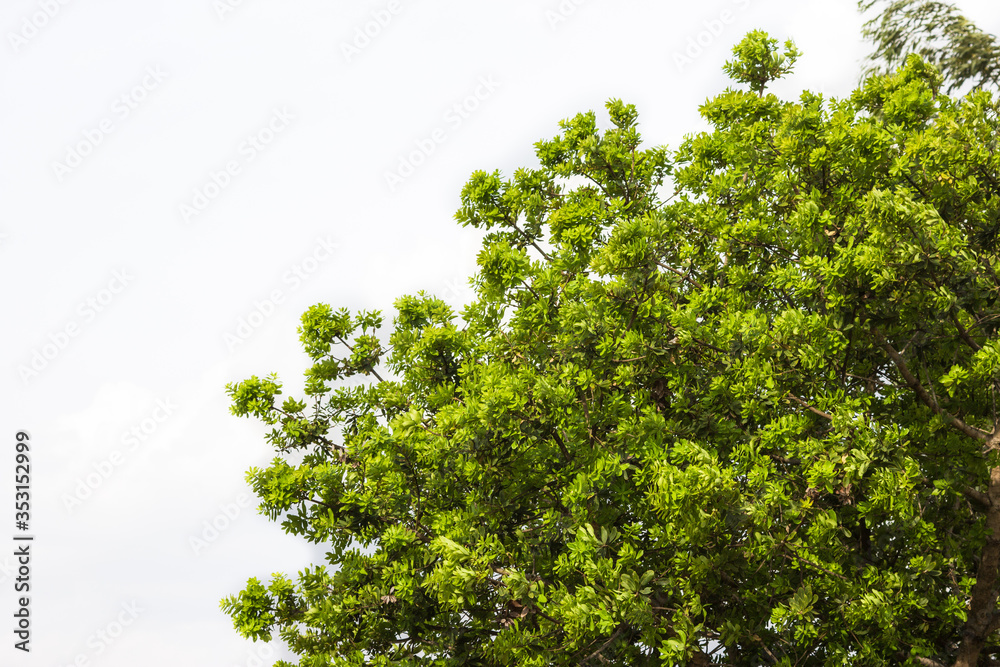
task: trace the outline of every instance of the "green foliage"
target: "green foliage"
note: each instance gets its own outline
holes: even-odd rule
[[[749,33],[734,49],[735,60],[726,62],[723,69],[734,81],[749,84],[752,90],[760,96],[769,82],[780,78],[791,71],[800,53],[790,39],[785,42],[785,54],[777,53],[777,40],[770,38],[762,31],[757,30]]]
[[[997,86],[1000,82],[1000,46],[993,35],[984,32],[959,12],[955,5],[934,0],[860,0],[858,4],[863,12],[878,6],[882,12],[867,21],[863,30],[864,36],[873,42],[875,49],[868,59],[871,65],[865,75],[888,72],[903,64],[909,54],[917,54],[940,69],[948,86],[949,93],[971,82],[974,87]]]
[[[535,144],[540,167],[513,174],[476,172],[462,191],[458,222],[486,230],[472,302],[457,317],[446,303],[424,294],[399,298],[385,348],[380,315],[313,306],[302,318],[301,341],[311,360],[304,400],[275,401],[282,388],[274,377],[229,385],[234,414],[263,419],[277,452],[301,455],[247,475],[266,514],[306,540],[330,546],[325,563],[265,586],[255,579],[221,604],[246,638],[281,637],[306,665],[860,665],[973,664],[1000,651],[989,563],[997,574],[1000,495],[995,397],[1000,370],[997,252],[1000,212],[997,100],[981,91],[959,100],[935,93],[941,76],[917,56],[892,75],[873,77],[847,99],[829,100],[808,92],[789,102],[766,92],[766,83],[787,72],[798,53],[757,32],[749,34],[725,68],[750,90],[729,89],[701,110],[714,129],[687,137],[676,153],[641,146],[636,109],[615,99],[606,104],[612,127],[601,133],[592,112],[561,122],[558,137]],[[658,192],[669,175],[673,196],[665,202]]]

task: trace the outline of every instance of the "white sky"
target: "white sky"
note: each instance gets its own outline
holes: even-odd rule
[[[841,97],[853,88],[865,52],[854,1],[711,0],[696,3],[655,0],[448,1],[190,0],[5,0],[0,8],[0,286],[5,312],[0,350],[1,507],[0,612],[10,626],[15,607],[12,568],[14,433],[24,428],[32,437],[32,654],[15,651],[9,629],[0,649],[2,665],[254,666],[253,650],[275,658],[284,650],[243,641],[219,608],[219,599],[242,589],[247,577],[295,572],[322,559],[323,548],[311,548],[256,514],[244,477],[246,469],[270,460],[262,424],[230,416],[224,383],[276,372],[297,397],[307,361],[295,334],[300,314],[312,303],[383,310],[390,325],[394,298],[423,289],[458,305],[468,297],[466,279],[474,271],[478,234],[453,222],[461,187],[473,171],[535,166],[533,143],[557,135],[559,120],[593,108],[606,127],[603,103],[614,96],[637,105],[646,143],[676,148],[684,134],[704,128],[696,109],[728,84],[720,67],[746,31],[761,27],[782,41],[791,36],[804,54],[792,76],[774,89],[789,98],[806,88]],[[992,0],[966,0],[958,5],[985,30],[1000,33],[1000,7]],[[390,189],[384,176],[420,145],[435,147],[412,174]],[[356,54],[342,48],[379,13],[392,19]],[[196,555],[189,541],[214,520],[229,526]],[[225,340],[261,304],[247,341],[230,350]],[[88,477],[101,483],[72,510],[64,503]],[[681,67],[675,58],[700,38],[700,53]],[[475,94],[464,117],[448,110]],[[185,219],[181,204],[205,208]],[[36,352],[37,374],[24,378]]]

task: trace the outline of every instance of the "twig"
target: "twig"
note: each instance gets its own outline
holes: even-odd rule
[[[683,279],[691,283],[700,289],[704,289],[704,286],[700,282],[693,278],[687,275],[682,273],[674,268],[659,262],[654,262],[659,266],[677,275]]]
[[[815,563],[800,557],[793,553],[791,554],[782,554],[787,558],[791,557],[830,575],[841,579],[845,581],[850,581],[850,579],[840,574],[830,571]]]
[[[788,394],[788,397],[802,406],[806,408],[815,414],[829,420],[833,421],[833,416],[830,414],[812,406],[802,399],[792,394]]]

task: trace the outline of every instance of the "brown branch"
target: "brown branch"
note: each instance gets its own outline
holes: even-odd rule
[[[551,257],[539,247],[531,237],[526,233],[519,228],[515,221],[509,221],[512,227],[524,237],[546,260],[551,262]]]
[[[807,403],[807,402],[793,394],[788,394],[787,397],[798,403],[815,414],[828,420],[832,420],[833,416],[830,414],[818,409]]]
[[[841,579],[845,581],[850,581],[847,577],[824,568],[819,565],[801,557],[793,553],[789,554],[782,554],[787,558],[794,558],[799,561],[830,575]]]
[[[989,510],[991,506],[991,503],[988,495],[971,487],[965,487],[960,489],[960,493],[972,502],[980,506],[981,509]]]
[[[700,339],[692,337],[693,341],[703,346],[723,354],[728,354],[728,352],[722,349]]]
[[[422,422],[420,422],[419,425],[423,430],[437,437],[442,438],[446,438],[448,437],[436,432],[430,428]]]
[[[960,336],[965,343],[975,351],[979,351],[981,347],[970,335],[960,322],[956,314],[952,312],[952,320],[956,327]]]
[[[750,637],[758,642],[771,660],[773,664],[778,664],[779,662],[778,658],[773,654],[764,642],[758,635],[755,634]]]
[[[1000,568],[1000,466],[991,468],[988,495],[991,505],[986,518],[987,535],[976,575],[976,581],[971,591],[967,618],[954,667],[975,667],[988,637],[995,628],[997,617],[996,603],[997,599],[996,585]]]
[[[384,382],[383,378],[375,371],[374,367],[366,371],[361,371],[366,374],[370,373],[376,377],[380,382]],[[336,338],[347,347],[349,351],[354,352],[354,348],[341,336],[337,335]],[[381,352],[381,350],[378,351]]]
[[[625,623],[621,623],[618,627],[614,634],[599,648],[583,660],[581,664],[585,664],[596,657],[599,657],[602,652],[618,638],[627,627]]]
[[[992,419],[996,430],[997,420],[997,405],[996,396],[997,382],[995,379],[991,388],[991,403],[992,411],[991,409]]]
[[[886,387],[903,388],[902,386],[892,382],[888,382],[878,379],[878,378],[861,376],[849,373],[845,373],[845,376]]]
[[[680,277],[684,280],[692,284],[700,289],[704,289],[704,286],[700,282],[693,278],[687,275],[682,273],[674,268],[659,262],[655,262],[656,265],[669,271],[675,274]]]
[[[520,279],[521,284],[529,291],[533,294],[537,301],[541,301],[541,297],[537,294],[529,284],[522,279]]]
[[[558,429],[554,429],[552,433],[554,439],[558,445],[567,463],[572,461],[573,457],[568,450],[558,432]]]
[[[994,448],[1000,438],[1000,433],[995,429],[993,435],[970,425],[943,409],[934,398],[921,384],[911,371],[903,357],[892,346],[877,328],[873,328],[873,332],[879,345],[883,348],[895,365],[906,383],[922,402],[936,414],[943,416],[953,427],[972,438],[986,442],[986,448]]]

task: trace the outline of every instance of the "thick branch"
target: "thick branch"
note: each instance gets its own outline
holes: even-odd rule
[[[989,510],[991,506],[990,500],[988,495],[971,487],[965,487],[959,490],[967,499],[979,506],[980,509]]]
[[[965,343],[975,351],[979,351],[981,347],[971,336],[959,320],[956,314],[952,313],[952,320],[960,336]]]
[[[997,433],[991,434],[985,432],[968,424],[941,408],[937,401],[922,385],[909,368],[904,358],[895,350],[878,329],[872,329],[878,343],[886,352],[910,389],[914,391],[920,400],[936,414],[942,415],[953,427],[972,438],[986,442],[988,447],[996,446]]]
[[[572,461],[573,457],[568,450],[558,432],[558,429],[553,429],[552,434],[555,441],[559,447],[567,463]]]
[[[964,628],[955,667],[975,667],[987,639],[996,628],[997,612],[996,608],[997,594],[996,586],[1000,569],[1000,466],[991,468],[988,496],[991,505],[986,518],[987,536],[976,575],[976,582],[972,588],[969,605],[968,619]]]

